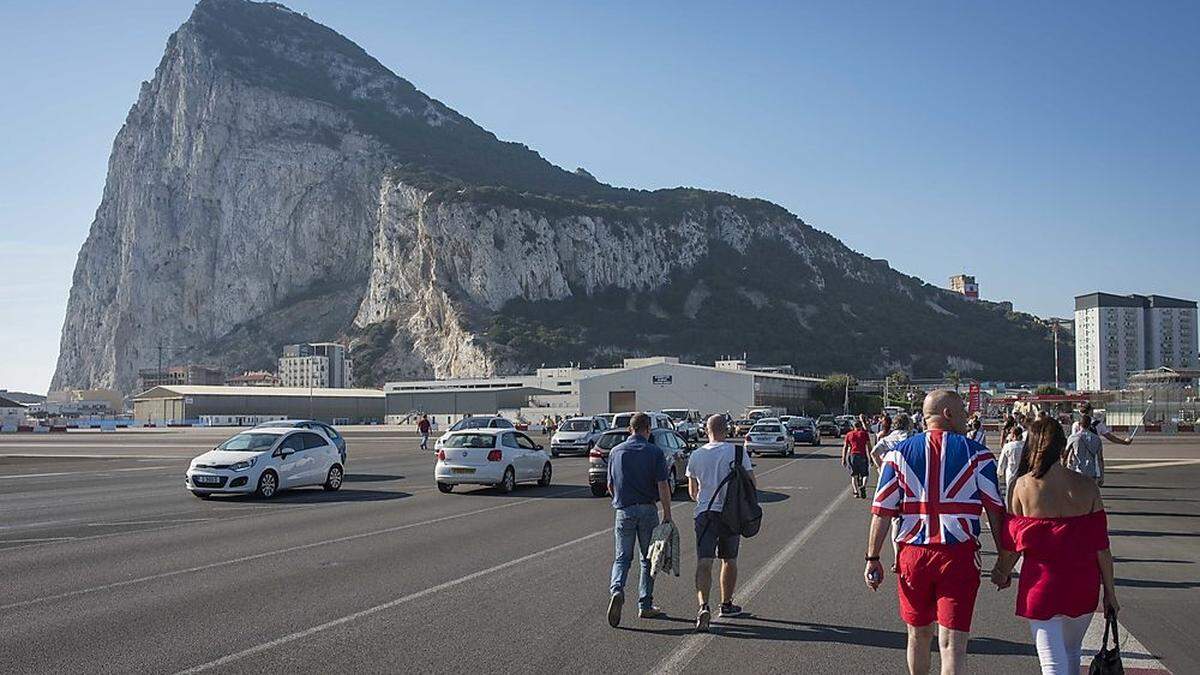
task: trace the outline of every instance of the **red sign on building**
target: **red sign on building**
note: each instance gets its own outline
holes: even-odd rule
[[[971,382],[969,386],[968,395],[968,412],[972,414],[981,410],[981,390],[979,382]]]

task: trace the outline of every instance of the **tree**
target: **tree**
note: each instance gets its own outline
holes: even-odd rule
[[[958,369],[953,368],[943,372],[943,377],[945,381],[953,386],[955,392],[958,392],[961,384],[961,375]]]
[[[1060,396],[1065,395],[1065,391],[1059,388],[1049,385],[1043,385],[1035,388],[1034,394],[1038,396],[1049,396],[1047,395]]]

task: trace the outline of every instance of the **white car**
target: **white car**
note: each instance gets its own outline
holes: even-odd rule
[[[579,417],[567,419],[560,424],[551,439],[551,455],[555,457],[565,453],[579,453],[585,455],[590,451],[599,437],[609,428],[607,420],[601,417]]]
[[[438,452],[434,475],[439,491],[449,494],[457,484],[491,485],[506,493],[511,492],[518,483],[535,482],[540,486],[550,486],[552,471],[550,458],[544,449],[522,432],[503,428],[475,428],[448,433]]]
[[[341,454],[335,443],[316,429],[276,428],[256,428],[236,434],[213,449],[193,459],[186,473],[185,485],[196,497],[205,498],[216,493],[254,493],[263,498],[272,498],[282,489],[319,485],[330,491],[338,490],[342,486],[344,469],[341,463]]]
[[[441,448],[443,443],[450,434],[458,430],[485,428],[516,429],[512,422],[501,416],[496,415],[494,416],[472,416],[461,419],[452,426],[441,436],[435,441],[434,448],[436,450]]]

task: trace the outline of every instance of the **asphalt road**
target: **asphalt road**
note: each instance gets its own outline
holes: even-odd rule
[[[0,668],[6,672],[408,672],[445,671],[553,672],[763,672],[874,673],[903,671],[904,629],[896,615],[894,581],[872,594],[860,581],[868,504],[850,497],[836,447],[802,449],[795,459],[757,459],[766,519],[760,536],[743,542],[738,599],[750,616],[717,623],[711,636],[693,635],[692,530],[683,527],[685,577],[659,579],[655,599],[670,615],[664,620],[638,620],[630,602],[620,630],[604,622],[612,541],[610,505],[588,494],[584,457],[556,458],[552,487],[522,487],[508,497],[482,487],[440,495],[431,481],[433,455],[417,450],[415,438],[385,431],[350,429],[347,483],[339,493],[297,489],[268,502],[238,497],[197,501],[181,485],[186,462],[228,432],[209,430],[162,430],[122,433],[0,437]],[[1132,449],[1108,447],[1111,475],[1105,490],[1125,626],[1145,653],[1176,673],[1200,672],[1198,578],[1200,558],[1200,438],[1142,438]],[[1014,591],[998,592],[984,584],[977,607],[969,667],[976,673],[1036,672],[1027,624],[1013,615]],[[676,521],[689,522],[692,503],[676,501]],[[637,595],[635,565],[629,596]]]

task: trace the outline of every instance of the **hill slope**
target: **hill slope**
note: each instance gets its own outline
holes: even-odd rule
[[[852,251],[773,203],[694,189],[642,191],[614,187],[552,165],[524,145],[503,141],[390,72],[350,40],[280,5],[233,0],[202,0],[175,35],[115,140],[104,195],[76,266],[53,388],[104,386],[132,390],[138,368],[154,366],[161,337],[172,363],[208,361],[233,369],[270,367],[284,342],[341,337],[353,341],[358,381],[377,384],[394,377],[481,375],[558,362],[608,363],[626,354],[671,353],[699,361],[748,350],[757,361],[787,362],[804,371],[847,370],[866,374],[902,367],[931,376],[951,367],[999,378],[1047,378],[1053,365],[1047,330],[1033,318],[991,303],[971,303]]]

